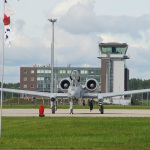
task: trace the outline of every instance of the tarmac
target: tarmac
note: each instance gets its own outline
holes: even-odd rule
[[[104,109],[104,114],[100,114],[99,110],[97,109],[95,109],[91,111],[88,109],[74,109],[73,112],[74,112],[73,114],[69,114],[69,109],[59,109],[54,113],[56,114],[52,114],[51,109],[45,109],[44,111],[45,117],[150,117],[150,110],[148,109]],[[2,112],[2,116],[5,117],[39,117],[39,109],[3,109]]]

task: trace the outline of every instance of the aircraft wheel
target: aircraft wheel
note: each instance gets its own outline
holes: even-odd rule
[[[55,114],[55,105],[53,105],[52,108],[52,114]]]
[[[100,105],[99,108],[100,113],[103,114],[104,114],[104,110],[103,105]]]
[[[70,114],[73,114],[73,109],[70,109]]]

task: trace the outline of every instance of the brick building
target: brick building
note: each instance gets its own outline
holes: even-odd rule
[[[50,92],[50,89],[51,69],[50,65],[45,66],[41,66],[35,65],[32,67],[21,67],[20,70],[20,89],[22,90],[41,91]],[[101,71],[100,67],[72,67],[69,65],[66,67],[54,67],[54,83],[56,83],[55,80],[55,75],[56,73],[57,87],[58,91],[59,89],[59,82],[64,78],[69,78],[70,74],[72,70],[78,70],[78,73],[79,71],[81,81],[80,82],[83,87],[84,87],[85,83],[89,78],[93,78],[97,80],[99,83],[100,86],[101,84]],[[100,87],[99,88],[100,90]]]

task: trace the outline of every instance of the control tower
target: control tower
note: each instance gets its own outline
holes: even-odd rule
[[[125,43],[101,43],[100,42],[99,47],[101,53],[101,57],[97,57],[101,59],[101,91],[102,93],[111,92],[116,92],[129,90],[129,71],[126,66],[126,59],[130,59],[129,58],[126,54],[128,47],[129,46]]]

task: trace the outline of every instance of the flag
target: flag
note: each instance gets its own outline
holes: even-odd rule
[[[11,42],[14,38],[14,34],[11,29],[9,25],[10,25],[10,16],[14,14],[15,12],[10,6],[7,2],[6,0],[5,0],[5,4],[4,17],[3,21],[5,26],[5,27],[4,31],[5,29],[4,40],[5,44],[9,46],[10,48]]]
[[[9,25],[10,23],[10,17],[7,17],[4,13],[4,21],[3,19],[4,25]]]
[[[8,17],[9,17],[15,13],[15,12],[7,2],[6,0],[5,1],[5,7],[4,14]]]
[[[7,25],[6,27],[5,25],[5,29],[4,40],[5,44],[9,46],[10,47],[12,39],[13,41],[14,39],[14,34],[11,29],[9,25]]]
[[[4,21],[3,19],[4,25],[9,25],[10,23],[10,16],[14,14],[15,12],[10,6],[7,2],[6,0],[5,0],[5,4],[4,17]]]

